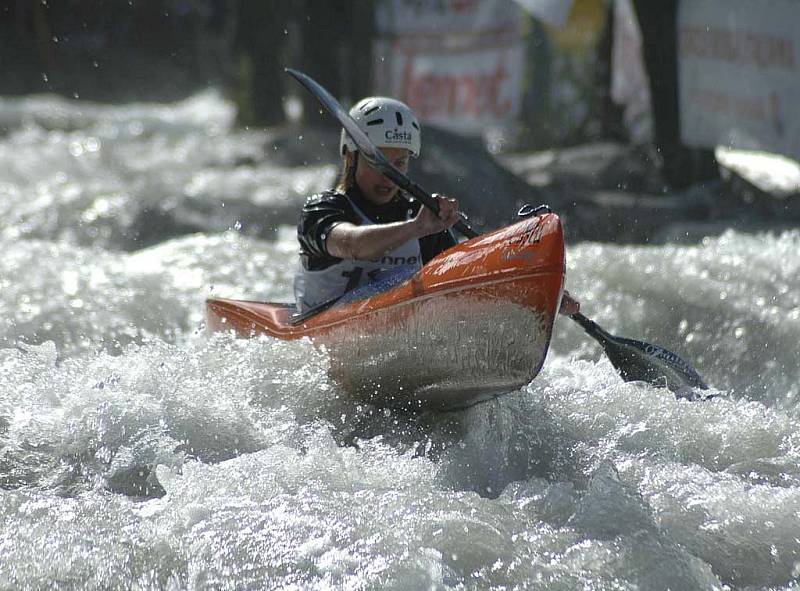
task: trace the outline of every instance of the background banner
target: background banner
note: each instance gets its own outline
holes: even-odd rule
[[[793,0],[693,0],[680,5],[678,25],[681,126],[683,142],[689,145],[706,147],[721,146],[769,151],[800,159],[800,75],[798,68],[800,40],[800,3]]]
[[[373,50],[375,84],[376,92],[397,97],[409,104],[423,120],[468,135],[478,135],[490,128],[503,127],[518,117],[520,108],[524,67],[524,51],[522,43],[523,12],[513,0],[446,0],[434,2],[415,0],[384,0],[376,6],[376,22],[379,36]]]

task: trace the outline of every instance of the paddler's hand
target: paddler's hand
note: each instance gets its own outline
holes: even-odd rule
[[[559,313],[563,315],[570,316],[579,312],[580,310],[580,303],[576,300],[570,296],[569,292],[565,290],[562,297]]]
[[[433,211],[427,207],[423,206],[415,218],[414,221],[420,232],[420,237],[438,233],[447,230],[460,221],[459,204],[456,199],[451,198],[437,194],[432,195],[436,199],[439,209],[438,217]]]

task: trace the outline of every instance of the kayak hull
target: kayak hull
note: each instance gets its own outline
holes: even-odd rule
[[[558,216],[550,214],[528,219],[462,243],[437,256],[409,280],[392,289],[364,299],[336,305],[295,325],[289,320],[295,308],[286,304],[217,299],[206,300],[207,325],[211,331],[232,330],[241,337],[264,335],[287,340],[307,337],[330,354],[330,375],[344,390],[365,401],[381,405],[444,409],[464,407],[524,386],[537,375],[545,359],[562,293],[565,268],[563,234]]]

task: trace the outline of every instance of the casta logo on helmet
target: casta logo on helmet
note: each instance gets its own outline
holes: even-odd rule
[[[411,143],[412,139],[412,134],[407,131],[400,131],[396,128],[393,130],[386,130],[384,135],[386,141],[392,142],[403,143]]]

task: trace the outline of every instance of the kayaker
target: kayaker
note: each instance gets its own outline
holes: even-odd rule
[[[334,301],[368,295],[369,288],[388,287],[409,277],[435,256],[458,243],[450,228],[460,220],[458,200],[434,194],[439,206],[439,216],[403,192],[380,172],[372,168],[360,154],[351,138],[342,130],[339,144],[343,167],[335,189],[310,197],[304,205],[298,229],[301,267],[295,278],[294,289],[297,308],[301,313]],[[419,122],[409,107],[400,101],[386,97],[368,97],[358,102],[350,111],[350,115],[392,164],[402,172],[407,172],[411,158],[420,156],[421,132]],[[575,314],[580,305],[565,292],[560,310],[561,314]]]
[[[304,206],[298,228],[301,268],[295,279],[295,296],[298,309],[302,312],[378,282],[397,281],[411,275],[436,255],[458,243],[450,229],[459,219],[459,205],[456,199],[435,194],[440,209],[439,215],[404,193],[381,173],[375,170],[362,158],[353,142],[343,129],[340,144],[343,167],[336,189],[310,197]],[[411,158],[419,156],[421,144],[419,122],[409,107],[400,101],[385,97],[368,97],[358,102],[350,111],[350,115],[396,168],[406,173]]]

